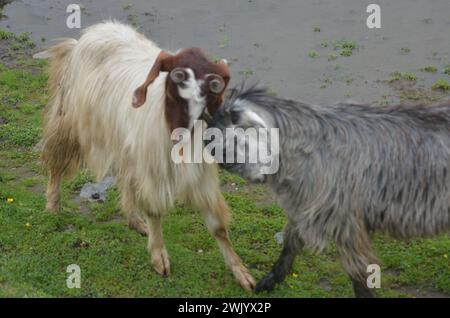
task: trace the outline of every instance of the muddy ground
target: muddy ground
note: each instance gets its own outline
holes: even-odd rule
[[[414,101],[433,101],[442,97],[439,91],[431,90],[433,83],[441,77],[450,78],[444,71],[449,62],[450,42],[450,0],[382,0],[376,1],[381,7],[381,29],[368,29],[366,25],[368,0],[322,0],[308,1],[286,0],[281,2],[272,0],[225,1],[183,0],[117,0],[103,1],[79,0],[82,10],[82,27],[110,18],[133,24],[164,48],[175,50],[182,47],[197,46],[202,47],[212,55],[226,58],[232,62],[233,83],[237,84],[241,80],[259,81],[279,95],[317,103],[330,103],[350,99],[357,102],[382,104],[407,100]],[[17,33],[29,31],[39,47],[46,46],[58,37],[78,37],[79,30],[66,28],[67,6],[73,0],[22,0],[13,2],[4,8],[5,17],[0,23],[0,27],[5,27]],[[394,85],[389,81],[393,72],[414,72],[416,80]],[[339,44],[341,40],[356,45],[349,56],[343,56]],[[420,70],[430,65],[436,67],[436,72],[425,72]]]

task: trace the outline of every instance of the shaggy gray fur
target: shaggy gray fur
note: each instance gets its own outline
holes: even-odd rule
[[[252,126],[251,117],[244,114],[249,110],[259,115],[269,127],[280,128],[280,167],[278,173],[264,178],[276,195],[288,218],[283,252],[271,273],[259,283],[257,290],[270,290],[287,274],[295,256],[304,245],[315,250],[322,250],[330,240],[336,242],[344,268],[353,280],[355,291],[358,296],[372,296],[371,291],[366,288],[367,264],[379,264],[370,247],[370,234],[375,230],[387,233],[397,238],[404,238],[435,235],[448,231],[450,224],[450,104],[430,107],[413,107],[397,106],[375,107],[342,103],[334,105],[312,105],[271,96],[263,89],[252,87],[237,89],[230,95],[210,125],[219,128]],[[226,168],[245,176],[248,166],[244,164],[226,164]]]

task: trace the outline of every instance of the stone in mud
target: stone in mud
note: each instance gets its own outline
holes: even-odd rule
[[[102,203],[106,202],[107,196],[107,191],[114,183],[114,177],[106,177],[102,182],[98,183],[88,183],[83,186],[80,193],[80,197],[89,201],[90,202]]]

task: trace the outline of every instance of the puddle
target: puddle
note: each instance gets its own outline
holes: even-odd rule
[[[437,77],[450,80],[450,76],[442,73],[444,66],[450,63],[450,0],[379,0],[382,28],[369,30],[366,26],[366,7],[373,1],[347,0],[281,1],[269,0],[228,1],[216,0],[152,0],[112,0],[108,1],[76,0],[83,7],[82,28],[111,17],[134,25],[164,48],[173,50],[184,47],[199,46],[214,56],[226,57],[231,63],[234,85],[244,78],[253,81],[258,80],[279,95],[315,103],[331,103],[348,99],[361,102],[398,101],[398,92],[385,82],[392,72],[415,72],[419,78],[415,86],[429,89]],[[0,27],[6,27],[15,32],[29,32],[40,47],[46,46],[54,39],[64,37],[78,37],[79,31],[66,28],[66,7],[74,0],[16,0],[4,7],[3,12],[7,17],[0,21]],[[333,51],[333,42],[344,39],[351,41],[357,45],[351,56],[341,56],[339,50]],[[438,67],[438,72],[431,74],[418,70],[430,64]]]

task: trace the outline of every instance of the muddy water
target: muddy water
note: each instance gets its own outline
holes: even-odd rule
[[[69,36],[76,37],[80,31],[66,28],[66,8],[69,3],[77,2],[83,6],[82,23],[84,27],[105,19],[112,18],[134,24],[164,48],[171,49],[199,45],[214,56],[226,57],[231,63],[235,84],[243,78],[258,80],[279,95],[318,103],[350,99],[363,102],[396,101],[399,93],[384,81],[395,71],[413,71],[421,78],[415,86],[429,88],[436,78],[450,78],[442,72],[443,67],[450,62],[450,0],[318,0],[305,1],[295,0],[226,0],[138,0],[134,1],[112,0],[105,1],[73,0],[19,0],[5,6],[3,13],[6,17],[0,21],[0,26],[9,28],[15,32],[30,32],[40,47],[50,44],[52,39]],[[374,1],[381,6],[381,29],[368,29],[366,25],[366,6]],[[340,50],[334,51],[332,43],[344,39],[356,42],[358,49],[349,57],[340,56]],[[436,74],[420,72],[420,68],[431,64],[437,66],[439,70]]]

